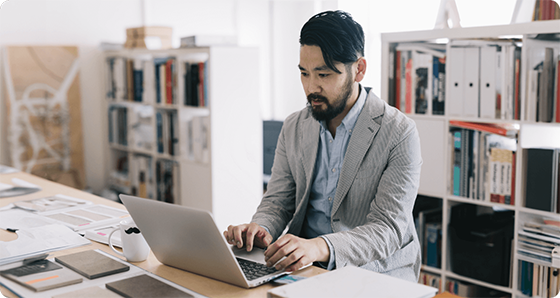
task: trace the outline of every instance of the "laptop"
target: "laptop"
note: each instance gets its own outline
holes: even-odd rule
[[[164,264],[245,288],[254,287],[286,274],[284,270],[278,271],[273,267],[266,267],[264,259],[264,250],[256,247],[250,252],[229,245],[215,223],[211,214],[203,210],[137,197],[121,194],[119,196],[156,257],[160,262]]]

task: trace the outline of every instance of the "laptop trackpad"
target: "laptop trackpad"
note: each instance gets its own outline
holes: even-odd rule
[[[265,264],[266,264],[265,260],[264,251],[266,250],[256,247],[254,247],[251,252],[247,252],[245,248],[238,248],[234,246],[230,246],[235,256],[243,259],[250,260],[251,260],[258,263]]]

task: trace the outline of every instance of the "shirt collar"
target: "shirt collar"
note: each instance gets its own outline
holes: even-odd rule
[[[343,128],[347,130],[352,130],[355,125],[357,121],[359,115],[365,103],[367,97],[367,93],[364,87],[359,83],[360,92],[359,96],[356,102],[348,113],[342,121]],[[326,121],[320,121],[321,127],[322,132],[327,129]]]

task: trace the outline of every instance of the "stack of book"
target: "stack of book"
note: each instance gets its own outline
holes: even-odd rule
[[[439,44],[415,43],[399,43],[392,54],[394,70],[390,75],[390,87],[392,91],[390,94],[390,103],[397,108],[406,113],[444,115],[445,89],[445,68],[446,60],[445,45]]]
[[[547,222],[555,224],[548,224],[545,222],[532,221],[525,223],[521,231],[519,231],[518,244],[518,253],[521,255],[526,256],[532,259],[548,263],[552,265],[553,258],[552,260],[553,251],[556,246],[560,246],[560,227],[558,227],[558,221],[550,220],[546,220]]]
[[[451,120],[449,123],[450,127],[451,153],[451,193],[456,196],[478,200],[513,205],[515,204],[515,175],[518,127],[512,124],[506,124],[476,123]]]
[[[520,261],[519,276],[519,290],[525,295],[529,297],[539,297],[548,298],[557,297],[560,290],[560,269],[524,261]]]
[[[528,84],[526,118],[531,121],[560,123],[560,49],[557,44],[547,42],[545,46],[534,47],[529,52]]]

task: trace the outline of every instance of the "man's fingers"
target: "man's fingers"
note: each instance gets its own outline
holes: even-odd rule
[[[232,231],[233,237],[231,244],[235,245],[238,248],[242,248],[243,246],[243,231],[244,233],[247,228],[247,225],[241,225],[233,227]]]
[[[260,226],[256,225],[249,225],[249,226],[246,231],[246,238],[245,236],[246,242],[246,247],[247,251],[251,251],[252,250],[255,239],[255,236],[258,235]]]
[[[271,245],[268,248],[265,253],[265,259],[268,266],[273,266],[284,257],[288,257],[297,247],[292,241],[291,237],[284,236],[279,239]],[[282,260],[284,266],[281,266],[282,268],[290,264],[285,260]]]

